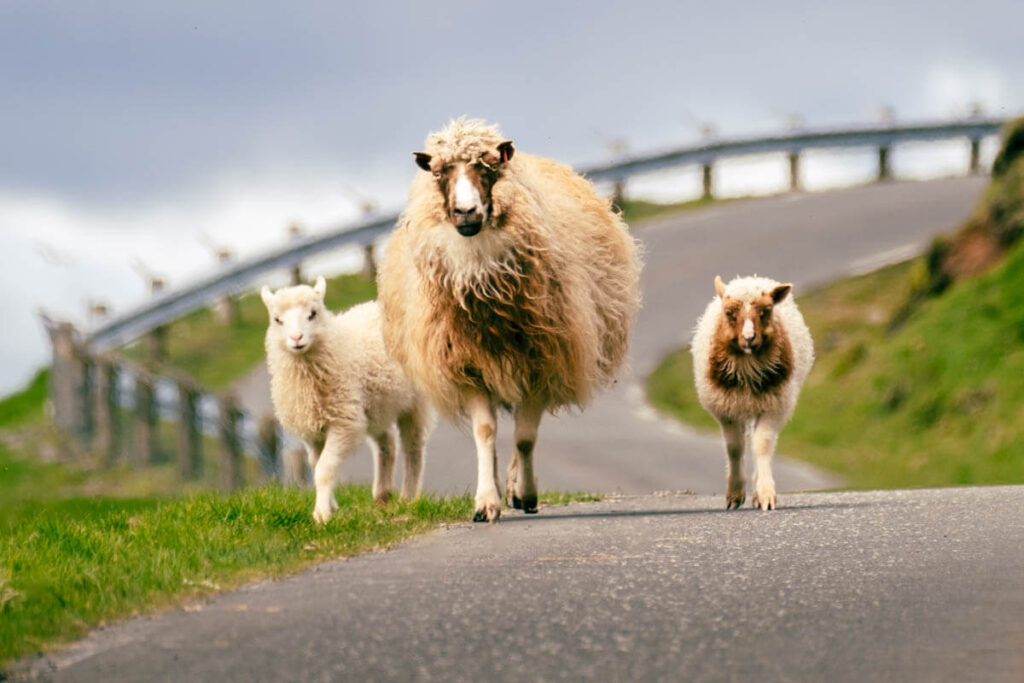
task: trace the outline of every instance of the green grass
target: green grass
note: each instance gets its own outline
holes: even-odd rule
[[[24,390],[10,395],[0,400],[0,428],[11,425],[37,421],[43,418],[43,408],[47,396],[49,372],[48,370],[42,370],[32,379]]]
[[[902,326],[890,332],[888,323],[907,299],[925,267],[917,260],[839,282],[797,299],[815,339],[818,359],[803,391],[793,421],[783,430],[778,450],[842,475],[853,488],[874,488],[1012,483],[1024,482],[1024,322],[1024,245],[1018,245],[998,267],[979,277],[957,284],[941,297],[924,301]],[[648,380],[649,395],[657,407],[701,427],[714,427],[696,401],[688,352],[681,350],[670,355]]]
[[[703,207],[719,202],[729,200],[716,200],[712,198],[701,198],[699,199],[670,203],[663,203],[639,199],[624,199],[620,204],[623,219],[630,225],[643,220],[660,216]]]
[[[222,391],[264,360],[264,341],[267,325],[267,314],[258,294],[250,294],[239,298],[239,320],[233,325],[227,325],[219,321],[210,309],[199,309],[169,325],[167,341],[168,356],[161,369],[180,371],[193,378],[202,386],[213,391]],[[333,310],[339,311],[358,303],[372,299],[376,296],[376,284],[358,274],[339,276],[328,281],[326,305]],[[145,357],[145,345],[140,343],[126,350],[128,356],[139,360]]]

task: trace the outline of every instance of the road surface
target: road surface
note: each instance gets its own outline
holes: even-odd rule
[[[76,646],[13,673],[61,681],[516,681],[897,681],[1024,681],[1024,487],[980,487],[967,489],[789,494],[776,512],[724,511],[720,497],[692,495],[628,496],[595,503],[541,509],[539,516],[510,512],[497,525],[459,524],[391,550],[325,564],[285,580],[252,585],[202,604],[101,629]]]
[[[688,490],[700,493],[724,492],[725,454],[719,436],[696,433],[656,413],[646,405],[640,379],[651,372],[667,352],[687,342],[694,323],[713,294],[713,277],[756,273],[795,283],[797,295],[813,286],[920,252],[934,235],[955,229],[972,209],[987,181],[979,177],[922,182],[893,182],[820,193],[799,193],[770,198],[730,202],[646,222],[635,228],[646,254],[642,281],[644,301],[632,342],[632,372],[623,377],[614,390],[599,397],[583,414],[543,419],[534,461],[541,489],[641,493],[657,490]],[[425,490],[442,493],[473,493],[476,480],[475,450],[469,432],[441,423],[428,443]],[[820,490],[840,485],[837,478],[797,462],[778,458],[775,471],[779,491]],[[246,408],[257,416],[271,411],[267,375],[261,367],[237,386]],[[373,474],[367,447],[346,462],[345,480],[369,482]],[[499,454],[504,462],[512,452],[511,420],[503,417],[499,426]]]

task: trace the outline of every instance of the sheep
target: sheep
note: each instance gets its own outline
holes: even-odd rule
[[[425,151],[413,154],[422,171],[412,181],[407,205],[393,233],[378,278],[387,348],[441,412],[452,419],[470,419],[478,463],[474,521],[495,521],[500,515],[502,505],[495,447],[497,409],[512,411],[516,446],[508,468],[506,504],[529,513],[537,513],[537,486],[532,456],[543,413],[585,406],[596,391],[612,382],[623,365],[639,298],[640,261],[636,244],[622,219],[586,180],[561,163],[518,152],[497,127],[477,119],[460,118],[427,137]]]
[[[412,500],[420,493],[426,439],[433,425],[433,410],[384,349],[380,308],[376,302],[362,303],[337,316],[323,305],[327,282],[320,276],[313,287],[302,285],[283,288],[274,293],[265,285],[260,292],[270,318],[265,343],[274,412],[283,428],[303,441],[317,491],[313,520],[326,524],[337,508],[334,492],[342,462],[366,438],[374,456],[373,498],[379,506],[390,500],[395,467],[396,431],[400,436],[405,459],[401,497]]]
[[[751,504],[764,510],[776,509],[777,499],[771,464],[779,432],[792,416],[800,390],[814,362],[813,342],[809,331],[791,295],[792,285],[757,276],[736,278],[727,285],[717,275],[714,282],[716,294],[696,324],[691,347],[696,390],[701,405],[719,422],[727,453],[726,509],[738,509],[746,499],[743,460],[747,430],[751,436],[751,446],[756,459]]]

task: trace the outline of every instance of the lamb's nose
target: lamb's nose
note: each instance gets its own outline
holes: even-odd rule
[[[303,336],[302,333],[298,333],[290,336],[290,339],[296,343],[301,341]]]

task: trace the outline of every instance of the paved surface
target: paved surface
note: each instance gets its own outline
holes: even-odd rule
[[[981,177],[916,183],[899,182],[814,194],[792,194],[773,198],[726,203],[645,223],[636,232],[646,251],[643,279],[644,301],[632,343],[633,373],[623,378],[615,390],[601,396],[582,415],[545,418],[541,425],[535,462],[540,486],[546,489],[639,493],[669,489],[709,493],[724,492],[725,455],[720,437],[694,433],[654,413],[645,404],[639,378],[648,375],[667,352],[687,342],[694,323],[713,294],[713,277],[756,273],[795,282],[797,293],[855,271],[865,270],[921,251],[933,235],[954,229],[970,213],[986,182]],[[442,423],[429,441],[424,488],[441,493],[473,492],[475,484],[475,451],[469,433]],[[832,476],[780,457],[774,470],[780,491],[828,489],[840,483]],[[271,411],[266,373],[260,368],[237,387],[247,408],[256,415]],[[348,480],[370,482],[372,473],[369,451],[365,448],[346,463],[344,474]],[[499,426],[499,452],[504,462],[512,451],[511,420],[503,419]]]
[[[625,497],[598,503],[544,509],[534,517],[511,512],[496,525],[458,524],[391,551],[330,563],[284,581],[253,585],[210,602],[101,630],[70,650],[34,664],[35,674],[59,681],[371,681],[689,680],[693,681],[1022,681],[1024,672],[1024,487],[782,495],[777,512],[724,511],[719,496],[674,495]]]

